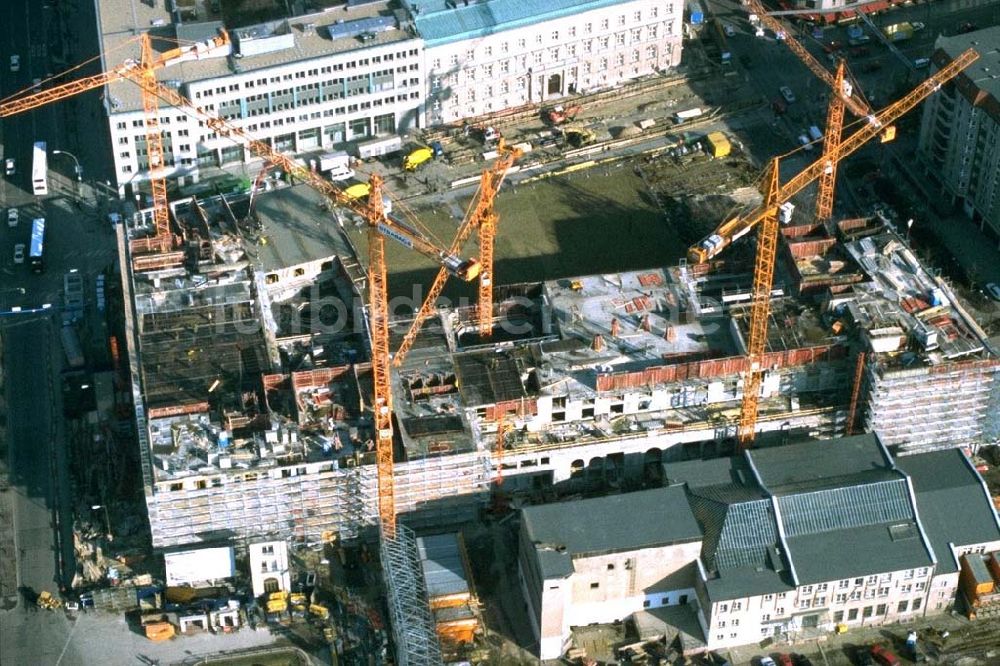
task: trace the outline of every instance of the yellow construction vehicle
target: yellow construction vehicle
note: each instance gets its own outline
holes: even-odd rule
[[[434,158],[434,151],[430,148],[424,146],[413,151],[404,158],[403,167],[405,171],[414,171],[423,164]]]
[[[48,610],[56,610],[62,608],[63,605],[61,600],[47,591],[42,590],[38,596],[37,601],[38,607]]]
[[[581,126],[575,126],[571,127],[567,127],[563,129],[563,134],[566,141],[572,148],[579,148],[593,143],[596,137],[593,131]]]

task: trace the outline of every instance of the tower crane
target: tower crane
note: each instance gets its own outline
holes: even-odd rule
[[[501,138],[497,147],[499,156],[494,164],[482,172],[479,187],[449,249],[456,254],[478,227],[481,272],[479,278],[477,317],[480,338],[489,338],[492,332],[493,304],[492,290],[494,242],[498,217],[494,207],[495,198],[507,173],[513,164],[523,153],[520,149],[509,145]],[[394,365],[401,365],[412,346],[424,322],[433,313],[448,276],[448,272],[442,268],[436,276],[422,305],[405,335],[393,359]]]
[[[726,221],[710,236],[688,250],[688,260],[697,264],[705,261],[760,224],[751,295],[751,315],[747,357],[747,367],[738,430],[740,447],[749,447],[754,438],[759,404],[759,395],[763,374],[762,362],[765,349],[778,236],[777,208],[822,175],[826,165],[822,157],[780,186],[778,175],[779,160],[775,158],[768,167],[765,178],[764,203],[748,213]],[[906,113],[980,57],[971,47],[923,82],[902,98],[875,114],[873,121],[867,123],[839,143],[834,157],[839,160],[849,155],[880,133],[886,127]]]
[[[415,226],[384,210],[382,194],[382,178],[372,174],[367,204],[349,196],[318,174],[298,164],[294,159],[274,150],[266,142],[255,139],[241,128],[226,121],[156,80],[154,72],[158,61],[151,58],[148,36],[143,35],[144,64],[128,63],[112,71],[13,100],[5,100],[0,110],[3,115],[8,115],[126,78],[142,88],[144,99],[155,101],[157,108],[161,100],[192,115],[218,134],[243,145],[253,154],[275,165],[309,185],[335,204],[351,209],[367,220],[369,232],[369,282],[368,297],[374,391],[373,405],[379,497],[379,515],[383,533],[392,539],[396,532],[396,516],[393,477],[393,438],[389,343],[389,315],[384,240],[387,236],[435,261],[452,274],[466,281],[473,281],[480,274],[479,261],[462,259],[456,253],[439,247]],[[166,212],[164,196],[162,211]],[[152,127],[159,129],[155,120]]]
[[[748,10],[757,15],[763,25],[780,35],[787,46],[815,76],[824,82],[833,91],[829,102],[825,128],[822,158],[826,168],[819,178],[815,212],[816,218],[821,221],[829,219],[832,215],[838,160],[838,149],[842,133],[845,106],[857,117],[872,119],[872,110],[864,100],[853,94],[855,85],[844,77],[844,60],[838,60],[836,71],[833,75],[799,42],[789,32],[778,18],[769,15],[759,0],[745,0]]]
[[[125,79],[143,78],[152,84],[156,83],[156,70],[177,63],[202,58],[230,45],[230,39],[227,32],[220,30],[217,36],[205,41],[172,49],[161,54],[155,54],[150,35],[146,32],[126,43],[138,40],[140,47],[140,60],[129,59],[114,69],[42,90],[34,94],[24,95],[18,93],[0,101],[0,118],[20,113]],[[168,251],[175,243],[170,231],[162,137],[159,122],[159,100],[152,85],[141,88],[144,114],[143,124],[145,132],[153,210],[154,236],[132,241],[131,247],[133,254]]]

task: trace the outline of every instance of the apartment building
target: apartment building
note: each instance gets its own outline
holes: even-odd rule
[[[985,485],[963,452],[955,448],[894,458],[875,434],[750,451],[734,458],[663,464],[666,488],[576,502],[523,509],[519,560],[521,585],[543,659],[558,657],[571,645],[571,627],[632,618],[637,627],[648,626],[650,617],[687,635],[685,645],[717,650],[811,629],[832,630],[835,625],[879,625],[947,611],[956,599],[963,555],[996,551],[1000,546],[1000,523]],[[687,615],[695,616],[701,631],[692,637]]]
[[[158,79],[201,107],[214,112],[282,152],[301,153],[360,142],[373,137],[403,133],[417,125],[423,104],[424,79],[422,46],[402,19],[391,11],[389,2],[353,3],[328,11],[229,30],[230,45],[201,51],[158,70]],[[127,0],[102,1],[97,4],[102,46],[102,64],[107,70],[138,54],[138,44],[133,35],[153,25],[156,34],[172,33],[153,42],[162,52],[181,44],[202,43],[218,35],[225,25],[204,7],[194,22],[179,22],[159,4]],[[197,181],[200,168],[238,164],[252,159],[242,146],[216,134],[181,109],[161,107],[160,120],[168,176]],[[147,177],[148,164],[142,100],[138,86],[123,80],[107,87],[105,98],[118,188]]]
[[[560,0],[556,2],[531,3],[518,0],[404,0],[425,47],[427,125],[435,125],[532,103],[545,103],[569,95],[617,86],[624,82],[675,67],[681,60],[683,1],[660,2],[653,0]]]
[[[985,232],[1000,243],[1000,76],[1000,25],[964,34],[937,38],[932,59],[932,67],[941,67],[970,47],[975,48],[980,57],[937,95],[932,96],[925,102],[920,134],[919,151],[928,179],[961,208],[964,213]]]

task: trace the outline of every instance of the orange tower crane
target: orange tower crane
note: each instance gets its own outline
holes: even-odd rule
[[[751,315],[746,376],[737,436],[741,447],[749,447],[754,440],[759,403],[759,395],[763,374],[762,362],[765,349],[778,233],[777,208],[822,175],[827,166],[822,157],[781,185],[778,180],[778,159],[773,160],[767,172],[764,203],[750,212],[726,221],[710,236],[688,250],[688,260],[698,264],[706,261],[763,222],[758,238],[751,298]],[[901,99],[877,113],[872,120],[840,142],[834,156],[838,161],[854,152],[905,114],[980,57],[975,50],[970,48],[923,82]]]
[[[779,19],[769,15],[759,0],[744,0],[749,12],[757,15],[763,25],[780,35],[788,47],[816,77],[823,81],[833,92],[829,102],[826,125],[824,129],[823,160],[826,168],[819,178],[815,212],[817,220],[828,220],[832,215],[838,160],[838,149],[842,132],[845,106],[858,118],[871,118],[872,110],[866,102],[858,96],[853,94],[854,85],[844,77],[844,61],[838,60],[836,74],[831,74],[803,45],[794,38]]]
[[[492,332],[493,306],[492,287],[494,258],[493,254],[497,217],[494,206],[495,199],[507,173],[515,161],[524,153],[519,149],[509,145],[501,138],[497,150],[500,154],[495,163],[482,172],[479,187],[449,249],[453,253],[457,253],[477,227],[480,250],[480,266],[477,314],[478,327],[481,338],[489,338]],[[424,322],[433,313],[448,276],[448,271],[441,268],[436,276],[423,302],[393,359],[394,365],[401,365],[416,339]]]
[[[437,262],[450,273],[470,282],[479,276],[479,263],[475,260],[464,260],[453,252],[440,248],[425,234],[417,230],[416,223],[410,224],[383,210],[382,178],[372,175],[370,183],[371,188],[367,204],[351,197],[318,174],[298,164],[294,159],[272,149],[266,142],[255,139],[241,128],[226,121],[157,81],[151,73],[152,65],[141,67],[130,62],[118,69],[15,100],[6,100],[1,108],[5,116],[122,79],[131,80],[142,88],[144,95],[161,100],[194,116],[219,135],[243,145],[254,155],[270,162],[314,188],[335,204],[352,210],[365,218],[369,226],[369,280],[368,299],[374,385],[374,418],[379,496],[379,515],[383,533],[392,539],[396,532],[396,516],[393,480],[393,440],[389,342],[389,313],[384,246],[384,237],[388,236]]]
[[[156,70],[176,63],[196,59],[230,44],[228,33],[221,29],[218,36],[206,41],[176,48],[156,55],[148,32],[136,38],[140,44],[140,60],[129,59],[115,69],[26,95],[19,93],[0,101],[0,117],[6,117],[29,110],[125,79],[145,78],[150,84],[156,84]],[[150,182],[153,206],[154,237],[132,240],[131,249],[134,254],[169,251],[175,243],[169,228],[169,219],[162,137],[159,122],[159,100],[152,85],[142,87],[142,97]]]

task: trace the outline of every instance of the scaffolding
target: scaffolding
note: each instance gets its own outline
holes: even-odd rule
[[[398,525],[393,538],[383,533],[380,542],[382,570],[395,649],[396,663],[402,666],[436,666],[444,663],[430,607],[418,549],[413,531],[402,525]]]

